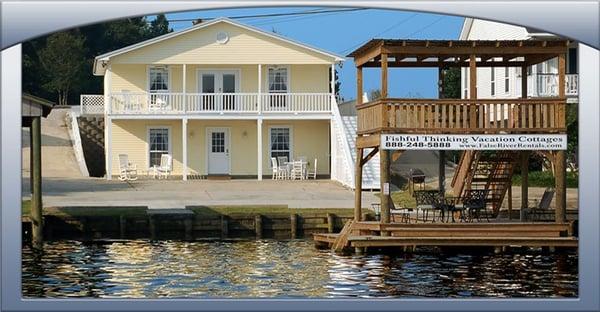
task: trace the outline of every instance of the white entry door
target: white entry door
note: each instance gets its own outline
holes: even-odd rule
[[[208,170],[208,174],[230,174],[230,163],[229,128],[207,128],[207,132]]]
[[[202,92],[202,110],[211,110],[215,111],[228,110],[235,110],[236,104],[234,93],[238,92],[239,88],[239,78],[238,71],[234,70],[201,70],[198,75],[198,89],[201,94]]]

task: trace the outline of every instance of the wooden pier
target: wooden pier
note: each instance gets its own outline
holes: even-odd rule
[[[338,252],[352,248],[422,246],[499,247],[511,246],[532,247],[578,247],[578,239],[573,234],[573,223],[510,223],[506,222],[498,223],[416,223],[412,224],[402,223],[384,223],[368,221],[361,222],[349,222],[340,234],[322,233],[312,235],[317,246],[331,248]],[[389,236],[381,236],[381,232],[386,232]]]

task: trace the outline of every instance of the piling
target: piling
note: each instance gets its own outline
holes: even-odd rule
[[[226,216],[222,214],[221,219],[221,238],[223,239],[228,237],[228,221]]]
[[[184,236],[185,240],[191,240],[192,238],[192,229],[193,225],[192,218],[194,217],[188,217],[183,220],[185,232],[184,231]]]
[[[328,233],[334,233],[335,228],[334,227],[334,215],[329,213],[327,215],[327,221]],[[364,218],[363,219],[364,221]]]
[[[262,222],[262,216],[260,215],[256,215],[255,218],[255,230],[256,238],[261,240],[263,231]]]
[[[126,220],[125,216],[121,215],[119,217],[119,228],[120,238],[123,239],[125,238],[126,230]]]
[[[43,244],[43,226],[42,203],[42,172],[41,151],[41,117],[40,116],[32,118],[30,132],[31,137],[30,156],[32,159],[31,176],[33,180],[32,185],[31,215],[32,239],[32,244],[34,248],[42,248]]]
[[[297,237],[297,228],[298,224],[297,219],[297,215],[295,214],[291,214],[290,217],[290,231],[291,239],[296,239]]]

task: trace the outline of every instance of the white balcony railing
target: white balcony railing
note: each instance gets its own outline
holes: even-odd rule
[[[240,114],[247,113],[265,114],[274,113],[331,113],[331,93],[194,93],[141,93],[124,92],[120,93],[113,93],[107,96],[99,95],[81,95],[81,106],[82,114],[105,114],[104,103],[107,99],[111,105],[105,113],[119,115],[153,115],[158,114],[181,115],[206,114],[217,113],[221,114],[236,113]]]
[[[547,97],[558,96],[558,74],[552,73],[538,73],[527,76],[529,89],[528,90],[528,96],[533,97]],[[567,74],[565,77],[565,96],[578,96],[578,74]]]

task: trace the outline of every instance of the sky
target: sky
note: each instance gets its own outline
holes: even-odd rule
[[[365,9],[345,12],[334,12],[304,15],[251,18],[242,18],[237,21],[254,26],[267,31],[275,31],[283,36],[344,56],[372,38],[440,39],[458,39],[464,18],[454,16],[394,10]],[[389,69],[389,97],[408,97],[437,98],[437,68],[429,69]],[[181,19],[229,17],[278,13],[299,12],[313,10],[331,10],[340,8],[306,7],[273,7],[267,8],[208,10],[166,14],[171,26],[175,31],[193,26],[191,21],[175,21]],[[346,100],[354,99],[356,95],[356,69],[350,57],[338,69],[341,86],[340,94]],[[364,69],[364,91],[379,89],[380,79],[380,69]]]

